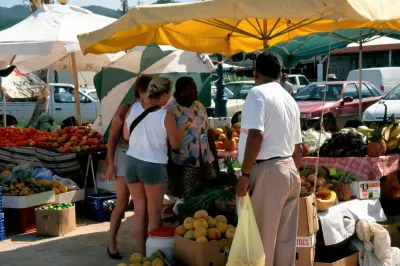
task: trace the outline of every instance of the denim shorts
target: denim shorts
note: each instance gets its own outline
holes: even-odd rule
[[[131,184],[142,182],[147,185],[154,185],[161,184],[166,182],[167,176],[166,164],[162,164],[143,161],[127,155],[126,158],[126,171],[125,173],[126,183]]]

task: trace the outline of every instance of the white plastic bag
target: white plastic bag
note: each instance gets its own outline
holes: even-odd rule
[[[391,261],[391,241],[390,236],[387,230],[382,226],[372,221],[364,220],[360,220],[357,224],[356,228],[357,236],[360,240],[364,242],[364,244],[366,251],[372,251],[375,256],[379,261],[384,262],[388,260]]]
[[[54,180],[58,180],[60,183],[61,184],[68,188],[68,190],[80,190],[79,186],[72,180],[67,178],[63,178],[59,176],[55,175],[53,176]]]
[[[253,211],[249,195],[242,198],[238,198],[237,203],[239,220],[238,224],[229,254],[227,266],[239,266],[243,265],[252,266],[265,266],[265,257],[264,250],[261,238],[259,232],[255,217]]]

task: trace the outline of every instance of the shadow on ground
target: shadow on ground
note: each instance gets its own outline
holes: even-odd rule
[[[66,266],[93,266],[97,265],[112,266],[117,265],[121,261],[115,261],[108,258],[106,250],[107,236],[107,232],[109,228],[109,222],[99,223],[84,219],[77,220],[77,230],[63,237],[39,237],[34,233],[8,236],[6,240],[0,243],[0,266],[7,266],[19,265],[30,266],[45,266],[49,265]],[[135,247],[131,232],[131,213],[127,213],[128,218],[123,220],[118,236],[119,250],[124,257],[124,261],[129,261],[129,256],[135,251]]]

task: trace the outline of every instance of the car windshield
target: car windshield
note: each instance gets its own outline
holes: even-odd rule
[[[225,97],[228,99],[234,99],[234,95],[232,91],[225,87],[224,90]],[[217,89],[216,88],[212,88],[211,92],[211,96],[213,100],[216,96]]]
[[[89,92],[88,95],[89,96],[94,100],[98,100],[98,97],[96,92],[94,90],[93,92]]]
[[[323,100],[325,89],[326,87],[326,99],[327,101],[331,101],[338,100],[340,96],[342,88],[342,84],[329,84],[325,86],[324,84],[312,84],[308,86],[299,91],[296,96],[295,99],[299,101],[314,101]]]
[[[393,89],[384,97],[383,96],[383,100],[400,100],[400,85],[397,86]]]

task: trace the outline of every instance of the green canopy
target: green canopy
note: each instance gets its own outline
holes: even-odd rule
[[[270,47],[268,51],[278,53],[282,58],[285,68],[294,68],[300,60],[308,60],[319,54],[325,54],[329,52],[329,50],[340,49],[344,48],[351,43],[360,43],[358,42],[366,43],[381,36],[385,36],[397,39],[400,39],[400,32],[392,30],[384,30],[380,31],[373,29],[346,29],[332,32],[332,38],[330,32],[312,34],[291,39],[289,42],[282,42]]]

